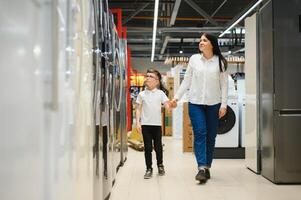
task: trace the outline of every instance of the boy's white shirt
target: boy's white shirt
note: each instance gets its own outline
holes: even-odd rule
[[[151,90],[145,89],[144,91],[140,92],[137,98],[136,103],[142,105],[141,112],[141,125],[149,125],[160,126],[162,125],[161,116],[161,108],[162,104],[164,104],[169,100],[165,93],[161,90],[154,88],[156,89]]]

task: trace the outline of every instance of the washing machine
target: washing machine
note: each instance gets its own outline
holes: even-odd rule
[[[219,120],[219,126],[216,139],[216,143],[215,147],[238,147],[239,145],[239,111],[238,98],[236,97],[230,97],[232,98],[228,98],[228,101],[227,114]]]
[[[215,147],[231,147],[229,148],[238,147],[239,145],[239,112],[238,97],[235,83],[231,76],[229,76],[228,83],[229,84],[228,91],[228,100],[227,111],[226,115],[219,120],[219,125],[217,134]]]

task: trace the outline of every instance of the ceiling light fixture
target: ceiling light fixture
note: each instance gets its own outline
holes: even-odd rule
[[[244,19],[244,17],[250,13],[257,5],[263,1],[264,0],[258,0],[250,9],[237,20],[230,26],[218,36],[221,37],[224,35],[230,30],[243,19]]]
[[[155,61],[154,60],[155,48],[156,38],[157,24],[158,12],[159,0],[155,0],[154,15],[153,29],[152,44],[151,62]]]
[[[181,38],[180,48],[179,53],[182,54],[183,54],[184,50],[183,52],[183,38]]]

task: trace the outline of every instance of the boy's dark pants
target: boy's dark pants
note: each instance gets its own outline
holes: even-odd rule
[[[152,153],[153,145],[156,153],[157,165],[159,165],[163,164],[162,136],[161,126],[143,125],[142,128],[142,133],[144,142],[144,146],[145,160],[147,169],[152,169]]]

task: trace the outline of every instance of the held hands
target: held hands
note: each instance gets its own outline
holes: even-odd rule
[[[168,101],[164,104],[166,109],[167,109],[168,112],[171,112],[173,108],[175,108],[177,105],[176,101],[173,99],[174,100],[170,100]]]
[[[169,104],[170,108],[176,108],[177,106],[177,100],[175,99],[171,99],[173,100],[169,101]]]
[[[223,107],[222,106],[219,110],[219,118],[221,118],[226,114],[227,110],[227,108]]]

